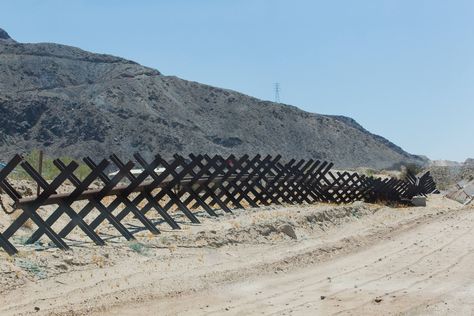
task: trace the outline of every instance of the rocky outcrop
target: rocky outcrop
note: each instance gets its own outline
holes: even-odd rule
[[[12,41],[12,40],[8,33],[4,30],[0,28],[0,40],[8,40]]]

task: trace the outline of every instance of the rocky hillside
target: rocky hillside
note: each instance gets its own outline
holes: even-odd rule
[[[443,161],[434,161],[429,165],[425,171],[430,171],[439,188],[442,190],[446,190],[452,188],[456,183],[463,182],[469,182],[474,180],[474,159],[470,158],[463,163],[455,162],[450,162],[442,164]]]
[[[163,75],[158,71],[121,58],[87,52],[77,48],[62,45],[46,43],[33,44],[16,42],[0,29],[0,159],[7,160],[14,152],[23,152],[42,147],[48,154],[81,157],[87,155],[102,157],[114,152],[124,157],[130,157],[133,152],[139,151],[150,157],[155,152],[167,156],[173,153],[244,153],[281,154],[287,157],[312,157],[334,161],[340,167],[358,167],[386,168],[400,162],[425,163],[427,159],[409,154],[382,137],[371,134],[350,118],[329,116],[309,113],[292,106],[263,101],[237,92],[188,81],[176,77]]]

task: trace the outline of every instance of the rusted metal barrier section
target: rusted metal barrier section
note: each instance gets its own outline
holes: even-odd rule
[[[91,170],[82,181],[73,173],[78,167],[76,161],[66,164],[59,159],[53,161],[60,174],[49,182],[22,157],[17,154],[0,172],[0,187],[14,202],[19,214],[5,231],[0,232],[0,245],[10,256],[18,252],[10,240],[30,219],[38,229],[28,238],[27,243],[34,243],[45,235],[60,249],[70,249],[65,240],[76,227],[96,245],[106,244],[97,229],[105,221],[127,240],[134,239],[133,233],[122,223],[128,215],[132,215],[151,234],[161,234],[156,221],[157,216],[172,229],[181,229],[177,220],[178,212],[191,223],[200,223],[196,214],[198,210],[214,217],[222,213],[230,213],[234,210],[273,204],[310,204],[318,202],[339,203],[389,201],[402,203],[416,195],[425,195],[436,191],[436,186],[429,172],[419,178],[409,175],[406,181],[393,178],[387,179],[368,177],[356,173],[331,171],[333,164],[325,161],[313,160],[296,160],[282,161],[280,154],[274,157],[257,155],[251,159],[247,154],[241,157],[227,156],[190,155],[188,160],[178,154],[169,162],[157,154],[151,162],[147,161],[139,154],[134,154],[134,161],[123,162],[115,154],[99,162],[85,157],[84,162]],[[21,168],[42,188],[37,196],[24,197],[10,184],[8,177],[16,168]],[[63,215],[70,221],[57,232],[52,228]],[[45,205],[54,205],[54,211],[40,217],[38,210]],[[66,193],[58,193],[58,189],[66,183],[74,189]],[[92,183],[103,183],[99,188],[91,189]],[[78,201],[84,201],[79,209],[73,204]],[[134,167],[142,169],[141,173],[131,172]],[[107,171],[112,169],[119,171],[109,175]],[[155,212],[152,220],[150,212]]]

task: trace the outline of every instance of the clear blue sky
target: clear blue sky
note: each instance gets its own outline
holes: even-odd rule
[[[281,101],[311,112],[351,116],[372,132],[382,135],[410,152],[427,155],[433,159],[463,160],[474,155],[474,0],[404,0],[394,1],[372,0],[343,1],[289,0],[242,0],[106,1],[23,0],[7,1],[0,0],[0,26],[20,42],[55,42],[77,46],[90,51],[118,55],[157,69],[166,74],[239,91],[262,99],[273,100],[273,82],[281,83]]]

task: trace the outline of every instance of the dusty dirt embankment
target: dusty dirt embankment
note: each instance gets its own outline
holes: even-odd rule
[[[13,258],[0,254],[0,315],[52,314],[57,315],[156,315],[158,310],[160,315],[239,314],[371,314],[409,312],[416,314],[439,312],[446,313],[472,311],[472,284],[474,274],[471,270],[474,215],[471,210],[441,197],[431,197],[427,208],[393,208],[358,203],[344,206],[324,205],[273,207],[242,211],[216,218],[204,218],[202,225],[187,225],[183,231],[165,231],[158,237],[139,234],[139,242],[128,243],[112,236],[106,247],[99,247],[79,242],[67,253],[42,245],[23,247],[20,255]]]

